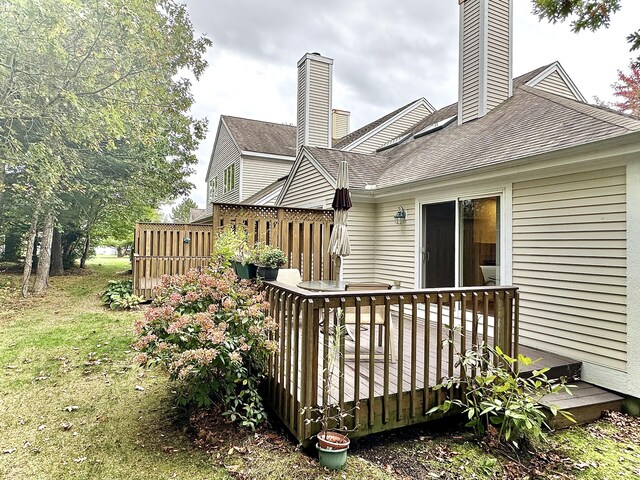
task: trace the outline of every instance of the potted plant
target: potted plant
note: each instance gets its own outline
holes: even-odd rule
[[[320,423],[321,431],[315,436],[318,440],[316,447],[318,451],[319,461],[322,466],[332,470],[337,470],[342,468],[346,462],[350,441],[347,434],[355,429],[349,430],[343,424],[344,418],[353,417],[352,411],[359,408],[358,402],[352,409],[343,410],[333,396],[331,387],[334,381],[336,366],[339,362],[341,340],[345,333],[345,325],[340,323],[335,328],[327,356],[326,368],[327,376],[323,375],[323,387],[329,391],[327,404],[316,407],[306,407],[301,410],[301,415],[308,411],[314,414],[315,418],[306,419],[305,423]]]
[[[253,260],[257,266],[257,275],[264,280],[276,280],[279,268],[286,263],[287,258],[283,251],[273,246],[262,243],[256,245],[253,255]]]
[[[227,226],[218,233],[214,249],[214,254],[224,265],[232,267],[240,279],[252,279],[256,278],[257,269],[256,265],[252,262],[254,255],[251,247],[249,246],[247,233],[245,229],[241,227]]]

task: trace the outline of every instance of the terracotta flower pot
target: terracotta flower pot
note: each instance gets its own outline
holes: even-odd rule
[[[350,442],[349,438],[342,434],[335,432],[323,432],[318,433],[317,438],[319,442],[319,447],[323,449],[330,450],[345,450],[349,448]]]

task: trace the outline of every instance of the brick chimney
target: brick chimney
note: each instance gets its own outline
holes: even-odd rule
[[[317,53],[307,53],[298,61],[297,126],[297,151],[304,145],[310,146],[331,147],[332,141],[332,73],[333,59],[324,57]]]
[[[458,0],[460,6],[459,85],[458,120],[459,124],[482,117],[512,95],[512,0]]]
[[[350,133],[349,131],[350,127],[349,125],[350,119],[350,113],[351,112],[337,109],[332,109],[332,122],[333,126],[332,135],[334,141],[342,138]]]

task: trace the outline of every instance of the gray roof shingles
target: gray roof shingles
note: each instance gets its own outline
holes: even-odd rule
[[[628,116],[521,85],[511,97],[482,118],[460,125],[455,122],[440,130],[416,139],[412,138],[401,144],[377,154],[359,155],[327,149],[309,149],[313,156],[331,175],[335,175],[340,158],[348,158],[350,165],[351,188],[362,188],[367,184],[375,184],[380,188],[427,180],[505,163],[516,160],[613,137],[640,130],[640,121]],[[457,105],[453,104],[438,110],[411,129],[409,133],[415,133],[429,125],[456,114]]]
[[[295,157],[296,153],[296,127],[287,125],[243,118],[224,115],[222,117],[228,128],[241,150],[262,153]]]

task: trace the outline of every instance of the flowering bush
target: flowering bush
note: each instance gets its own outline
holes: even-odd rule
[[[253,428],[264,419],[265,413],[258,389],[269,353],[277,351],[277,344],[268,338],[270,332],[276,330],[276,322],[267,315],[269,305],[254,285],[237,279],[232,269],[215,266],[206,272],[191,271],[185,275],[162,277],[153,305],[135,325],[135,332],[138,338],[134,348],[141,352],[136,359],[143,365],[161,364],[167,368],[171,378],[177,382],[179,405],[195,404],[199,406],[222,405],[228,417],[244,426]]]

